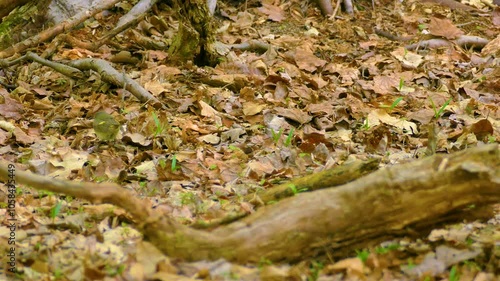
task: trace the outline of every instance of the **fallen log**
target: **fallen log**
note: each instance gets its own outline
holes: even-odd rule
[[[473,204],[479,206],[500,201],[500,153],[499,146],[495,144],[473,148],[447,155],[440,154],[405,164],[385,168],[355,181],[335,188],[324,189],[291,197],[277,203],[260,209],[255,213],[239,221],[216,229],[210,233],[172,227],[168,218],[163,217],[151,218],[139,226],[143,232],[156,246],[169,255],[191,260],[224,258],[241,262],[256,262],[263,259],[274,261],[295,261],[327,251],[347,252],[363,246],[378,238],[404,233],[406,229],[416,225],[420,227],[446,220],[455,212]]]
[[[255,262],[265,259],[272,261],[294,261],[328,251],[343,254],[381,239],[403,234],[449,220],[466,212],[472,204],[482,211],[489,204],[500,202],[500,148],[496,143],[468,149],[448,155],[439,154],[412,162],[385,168],[342,186],[298,194],[257,210],[254,214],[228,225],[222,226],[210,231],[197,230],[181,224],[155,210],[145,208],[149,203],[132,196],[124,189],[112,184],[100,185],[93,184],[88,191],[85,184],[52,179],[22,171],[10,173],[7,164],[0,164],[0,179],[7,181],[11,178],[22,184],[28,184],[36,188],[62,193],[99,202],[112,203],[129,211],[137,223],[137,228],[157,247],[167,255],[187,260],[224,259],[241,262]]]

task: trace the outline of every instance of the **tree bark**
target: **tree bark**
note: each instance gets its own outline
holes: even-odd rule
[[[484,211],[483,205],[500,202],[500,147],[495,144],[470,149],[449,155],[437,155],[412,162],[383,169],[350,183],[337,187],[297,195],[261,209],[250,216],[224,227],[220,227],[209,233],[194,230],[184,226],[176,226],[167,218],[159,216],[151,218],[140,225],[144,235],[166,254],[190,260],[215,259],[224,258],[241,262],[256,262],[262,259],[274,261],[294,261],[329,251],[342,255],[379,240],[427,228],[455,217],[462,217],[468,206],[474,205],[479,206],[480,211]],[[480,216],[491,215],[480,212]]]
[[[217,57],[214,46],[215,42],[215,30],[211,15],[208,9],[206,0],[189,0],[185,1],[179,0],[175,0],[175,6],[179,11],[179,29],[170,47],[169,52],[173,58],[184,62],[192,59],[198,65],[215,65],[217,61]]]

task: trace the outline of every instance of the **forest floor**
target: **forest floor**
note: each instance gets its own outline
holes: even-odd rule
[[[181,66],[170,60],[166,50],[148,50],[137,43],[129,30],[95,52],[67,45],[60,47],[51,59],[56,61],[93,57],[117,62],[114,66],[133,78],[165,105],[167,109],[156,109],[140,102],[126,90],[112,87],[95,72],[85,81],[74,81],[49,68],[31,62],[15,67],[17,88],[11,93],[0,86],[0,115],[15,126],[14,131],[0,130],[0,157],[42,174],[77,181],[113,181],[149,200],[166,214],[187,225],[207,223],[236,214],[253,212],[255,205],[243,200],[244,196],[300,176],[328,169],[356,159],[381,159],[381,167],[415,160],[433,153],[448,153],[483,144],[500,142],[500,42],[485,46],[474,46],[456,41],[464,35],[478,36],[491,42],[500,32],[500,10],[486,6],[476,10],[412,1],[355,2],[354,17],[340,10],[335,18],[323,17],[316,6],[308,1],[242,1],[238,4],[220,3],[215,18],[218,28],[217,41],[227,44],[239,44],[253,40],[272,45],[268,50],[258,48],[222,50],[220,62],[216,67],[201,67],[188,63]],[[272,263],[264,259],[259,264],[239,265],[223,260],[188,263],[165,256],[143,239],[125,211],[107,204],[92,205],[83,200],[17,186],[17,271],[15,278],[22,280],[306,280],[500,280],[500,211],[486,221],[464,221],[451,225],[439,225],[427,235],[419,239],[400,237],[366,249],[360,249],[341,259],[332,259],[326,248],[324,255],[292,264]],[[145,20],[152,25],[141,24],[135,30],[167,44],[177,29],[177,20],[170,6],[161,3]],[[88,42],[112,27],[128,8],[124,6],[104,12],[69,34]],[[122,125],[115,142],[99,143],[92,126],[94,114],[105,110]],[[9,222],[1,218],[0,241],[2,251],[8,248]],[[422,41],[438,37],[449,44],[426,48]],[[153,20],[153,14],[166,20],[168,29]],[[116,54],[127,50],[125,64]],[[7,202],[6,194],[1,191],[2,202]],[[46,46],[40,46],[35,52],[42,53]],[[6,263],[6,256],[2,255],[2,268]],[[416,48],[404,48],[420,42]],[[3,205],[0,216],[6,218]]]

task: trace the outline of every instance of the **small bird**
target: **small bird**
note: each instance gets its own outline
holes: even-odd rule
[[[96,113],[93,124],[94,131],[98,138],[102,141],[110,141],[115,139],[121,125],[110,115],[105,112],[101,111]]]

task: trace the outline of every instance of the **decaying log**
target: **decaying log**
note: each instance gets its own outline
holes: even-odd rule
[[[258,196],[257,203],[268,203],[292,196],[299,192],[306,191],[312,191],[325,188],[332,187],[344,184],[359,178],[377,169],[380,162],[380,159],[371,159],[367,161],[355,160],[333,168],[302,177],[294,179],[289,182],[263,190],[259,190],[254,194],[250,194],[245,197],[245,201],[253,201]]]
[[[105,184],[105,188],[93,186],[86,190],[85,184],[51,179],[16,170],[13,177],[18,183],[30,185],[37,188],[83,197],[89,200],[115,204],[129,211],[138,223],[137,228],[157,247],[169,256],[190,260],[217,259],[221,258],[241,262],[255,262],[265,259],[273,261],[293,261],[316,255],[320,252],[330,251],[345,253],[379,239],[403,233],[416,226],[420,227],[444,221],[474,204],[481,210],[488,204],[500,201],[500,147],[496,143],[473,148],[447,155],[440,154],[408,163],[384,168],[350,183],[340,186],[297,195],[260,209],[252,215],[226,226],[222,226],[210,232],[194,229],[178,223],[157,211],[142,207],[142,200],[130,196],[126,191],[112,184]],[[0,179],[9,180],[9,174],[7,165],[0,163]]]
[[[400,233],[406,228],[417,224],[421,226],[427,222],[436,223],[449,214],[473,204],[479,206],[500,201],[500,151],[498,145],[494,144],[469,149],[449,155],[436,155],[409,163],[386,168],[342,186],[297,195],[261,209],[252,215],[232,224],[218,228],[209,233],[173,227],[166,217],[151,218],[140,226],[146,237],[166,254],[191,260],[224,258],[241,262],[258,261],[264,259],[275,261],[294,261],[326,251],[351,251],[381,236]]]

